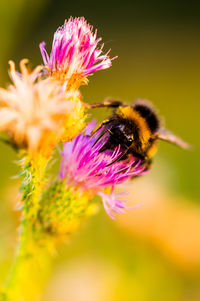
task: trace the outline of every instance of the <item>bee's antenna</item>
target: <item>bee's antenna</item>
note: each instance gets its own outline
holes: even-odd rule
[[[111,99],[109,99],[107,100],[102,103],[101,103],[85,104],[85,106],[89,109],[104,107],[109,107],[116,108],[124,104],[119,100]]]

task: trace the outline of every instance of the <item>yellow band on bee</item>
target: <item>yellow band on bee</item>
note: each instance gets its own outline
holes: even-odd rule
[[[133,107],[129,106],[125,107],[120,106],[116,111],[117,114],[121,117],[125,119],[129,119],[133,120],[136,125],[137,126],[139,131],[138,131],[140,139],[142,143],[147,144],[151,135],[151,132],[148,126],[146,121],[139,113],[135,111]]]

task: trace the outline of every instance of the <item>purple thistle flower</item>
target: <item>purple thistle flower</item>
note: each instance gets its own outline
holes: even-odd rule
[[[94,134],[90,135],[95,126],[95,121],[93,121],[85,128],[85,133],[78,136],[70,142],[65,143],[62,155],[61,168],[60,175],[61,179],[66,179],[68,183],[85,191],[97,194],[102,198],[105,209],[111,218],[114,218],[114,212],[121,213],[126,207],[124,200],[117,200],[118,196],[114,192],[115,185],[120,184],[129,179],[135,176],[141,175],[144,171],[144,167],[140,166],[141,161],[137,161],[134,157],[127,158],[129,159],[113,162],[121,155],[120,145],[112,152],[108,150],[100,152],[100,150],[107,140],[109,134],[105,134],[99,140],[99,133],[101,129]]]
[[[51,73],[59,79],[65,82],[71,80],[73,83],[68,84],[69,86],[74,85],[74,82],[82,82],[86,82],[86,76],[98,70],[109,68],[111,65],[111,60],[108,55],[109,51],[105,54],[102,54],[103,45],[98,49],[98,45],[102,38],[97,38],[97,30],[93,33],[93,27],[87,24],[86,20],[82,17],[83,18],[71,18],[67,21],[65,21],[64,25],[57,29],[55,33],[50,56],[48,54],[45,48],[45,42],[40,43],[40,48],[43,60],[46,67]]]

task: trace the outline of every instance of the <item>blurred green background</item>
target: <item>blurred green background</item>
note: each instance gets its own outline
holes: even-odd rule
[[[200,185],[199,176],[200,162],[199,158],[200,141],[199,137],[200,127],[199,117],[200,107],[200,1],[163,1],[104,1],[99,2],[89,1],[33,0],[0,0],[0,35],[1,39],[0,62],[0,84],[5,87],[9,82],[7,61],[12,58],[18,65],[21,58],[29,58],[32,66],[40,64],[41,59],[38,44],[45,39],[47,47],[50,51],[54,31],[70,16],[84,16],[93,27],[98,29],[98,33],[103,39],[105,51],[111,48],[111,56],[118,56],[109,70],[98,72],[90,79],[89,85],[81,89],[85,102],[99,102],[108,97],[115,97],[131,103],[137,97],[149,99],[158,109],[168,128],[179,135],[195,148],[191,151],[184,151],[161,141],[158,153],[151,173],[133,183],[127,185],[126,189],[130,191],[130,203],[143,203],[143,206],[120,217],[115,222],[111,221],[102,208],[97,216],[92,217],[86,224],[59,253],[54,268],[55,272],[50,280],[43,298],[46,301],[108,301],[129,300],[144,301],[171,300],[192,301],[200,300]],[[19,215],[15,209],[19,197],[18,192],[19,182],[12,177],[18,172],[14,162],[17,158],[7,145],[0,144],[0,281],[3,282],[9,270],[14,252]],[[111,112],[100,109],[90,113],[100,121]]]

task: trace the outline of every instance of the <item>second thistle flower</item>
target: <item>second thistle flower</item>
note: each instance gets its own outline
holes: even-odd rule
[[[65,85],[67,89],[78,89],[81,84],[87,84],[87,76],[98,70],[109,68],[112,64],[107,51],[106,55],[102,53],[103,45],[99,47],[99,43],[102,39],[97,37],[97,29],[93,34],[93,28],[86,21],[83,17],[81,18],[71,18],[65,22],[63,26],[57,29],[55,33],[51,52],[49,56],[45,48],[45,42],[40,43],[40,48],[45,67],[53,78],[59,81]]]

